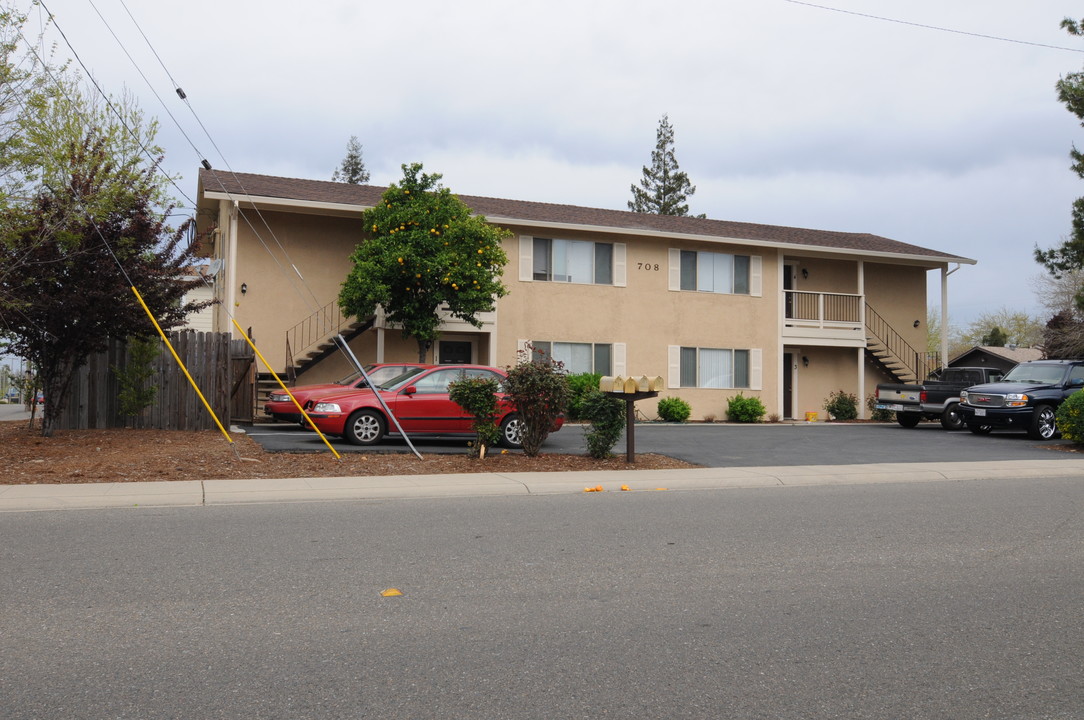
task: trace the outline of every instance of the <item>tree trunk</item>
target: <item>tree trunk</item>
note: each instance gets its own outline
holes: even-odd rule
[[[418,362],[422,364],[427,363],[427,354],[431,343],[425,339],[417,338],[418,350]]]

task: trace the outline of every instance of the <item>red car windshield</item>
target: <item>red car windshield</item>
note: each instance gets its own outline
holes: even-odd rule
[[[378,387],[404,373],[404,368],[400,365],[392,365],[380,367],[376,367],[372,364],[365,366],[365,370],[372,384]],[[353,387],[361,380],[361,373],[355,372],[350,375],[340,380],[336,381],[336,384]]]

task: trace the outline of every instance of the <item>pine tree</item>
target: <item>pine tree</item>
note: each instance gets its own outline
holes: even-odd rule
[[[691,184],[686,173],[680,171],[674,151],[674,131],[668,120],[668,115],[664,114],[659,122],[656,147],[651,156],[652,165],[643,167],[643,176],[638,187],[634,184],[630,186],[634,199],[628,202],[629,209],[636,212],[664,215],[687,216],[690,211],[686,200],[695,193],[696,187]]]
[[[331,179],[335,182],[341,182],[351,184],[364,184],[369,182],[370,174],[365,166],[362,155],[362,146],[355,135],[351,137],[347,145],[347,154],[340,165],[334,172]]]
[[[1062,242],[1060,246],[1045,251],[1036,246],[1034,253],[1036,261],[1042,265],[1056,278],[1060,278],[1062,274],[1084,268],[1084,198],[1078,198],[1072,205],[1070,237]],[[1084,72],[1074,72],[1065,76],[1056,83],[1058,98],[1070,112],[1084,123]],[[1061,27],[1074,37],[1084,37],[1084,20],[1079,22],[1066,17],[1061,23]],[[1084,179],[1084,154],[1074,146],[1070,152],[1072,170],[1080,177]],[[1078,296],[1078,305],[1084,299]]]

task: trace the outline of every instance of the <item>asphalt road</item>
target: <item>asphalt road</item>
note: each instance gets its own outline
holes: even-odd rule
[[[659,453],[708,467],[741,467],[919,462],[953,462],[997,460],[1048,459],[1058,454],[1049,447],[1072,447],[1068,441],[1031,441],[1022,433],[997,431],[987,436],[945,431],[936,423],[925,423],[909,430],[894,423],[836,424],[821,423],[740,425],[730,424],[656,424],[636,425],[634,438],[637,453]],[[329,452],[316,434],[289,424],[257,424],[246,429],[268,451],[295,452]],[[583,425],[567,425],[547,439],[542,452],[586,454]],[[336,438],[330,438],[339,452],[410,452],[402,439],[385,440],[381,445],[362,448]],[[421,453],[466,453],[465,441],[416,439],[415,444]],[[613,449],[618,455],[625,452],[624,437]]]
[[[322,718],[847,718],[1084,719],[1084,615],[1079,611],[1084,571],[1084,483],[1077,479],[1031,479],[686,492],[609,493],[450,500],[406,500],[194,508],[12,513],[0,521],[0,714],[5,718]]]

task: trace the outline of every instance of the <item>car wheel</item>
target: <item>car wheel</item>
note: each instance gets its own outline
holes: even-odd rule
[[[1028,430],[1028,438],[1035,440],[1048,440],[1053,438],[1057,432],[1056,423],[1056,413],[1054,407],[1047,405],[1041,405],[1036,408],[1031,420]]]
[[[923,417],[916,413],[898,413],[896,415],[897,422],[903,427],[908,428],[913,428],[917,426]]]
[[[967,424],[967,429],[972,433],[978,435],[987,435],[991,433],[993,428],[989,425],[973,424]]]
[[[344,436],[350,443],[357,445],[371,445],[381,442],[385,433],[385,423],[380,414],[372,410],[360,410],[349,417],[345,425]]]
[[[500,444],[507,448],[516,449],[521,449],[524,430],[523,422],[518,414],[513,413],[508,415],[501,424],[500,429]]]
[[[942,414],[940,422],[944,429],[952,431],[961,430],[964,426],[964,422],[960,413],[958,405],[954,403],[945,409]]]

